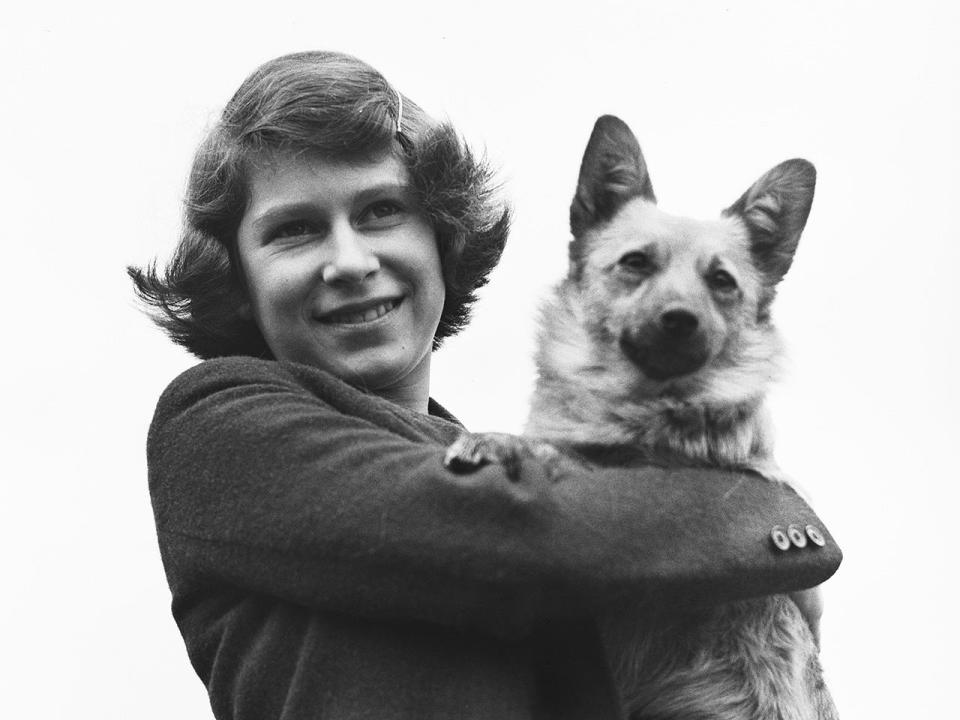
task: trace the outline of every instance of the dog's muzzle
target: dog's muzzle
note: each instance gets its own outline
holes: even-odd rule
[[[705,334],[696,315],[686,310],[672,309],[662,313],[658,319],[625,329],[621,334],[620,345],[626,356],[641,369],[646,376],[654,380],[662,381],[692,373],[701,368],[706,362],[709,355]]]

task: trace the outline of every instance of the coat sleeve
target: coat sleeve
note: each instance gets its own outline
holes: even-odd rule
[[[518,480],[510,481],[496,464],[466,475],[452,474],[441,465],[446,442],[407,431],[401,417],[388,421],[352,414],[305,390],[300,381],[271,362],[213,362],[186,373],[168,388],[158,406],[148,441],[151,492],[163,560],[174,595],[184,596],[199,588],[222,587],[268,595],[317,609],[379,619],[421,620],[511,634],[545,620],[595,611],[611,601],[668,592],[695,601],[718,601],[809,587],[829,577],[840,563],[840,551],[815,515],[792,490],[749,475],[720,471],[647,469],[585,471],[572,465],[551,478],[534,460],[524,460]],[[827,544],[780,552],[769,540],[772,526],[817,525]]]

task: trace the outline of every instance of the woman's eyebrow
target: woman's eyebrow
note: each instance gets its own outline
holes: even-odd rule
[[[309,213],[315,212],[315,206],[313,203],[305,202],[295,202],[276,205],[268,208],[251,221],[251,226],[256,230],[258,230],[271,225],[279,221],[290,219],[292,217]]]
[[[362,202],[386,194],[399,195],[405,198],[412,193],[409,183],[399,181],[379,183],[362,189],[353,196],[353,202]]]

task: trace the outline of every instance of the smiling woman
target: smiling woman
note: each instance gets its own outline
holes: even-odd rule
[[[506,239],[510,213],[495,198],[489,168],[469,151],[452,127],[439,124],[390,86],[380,73],[355,58],[331,51],[288,54],[265,64],[244,81],[198,149],[188,182],[183,236],[164,274],[154,266],[128,269],[141,299],[158,311],[154,318],[173,340],[203,359],[241,354],[269,358],[275,353],[252,315],[238,253],[238,232],[242,221],[254,221],[250,204],[257,180],[263,195],[270,176],[289,177],[285,188],[292,197],[270,199],[283,205],[258,212],[256,231],[272,226],[275,236],[296,236],[309,228],[322,229],[326,218],[317,218],[316,195],[285,161],[306,170],[306,166],[352,168],[392,165],[392,169],[367,180],[358,201],[369,200],[369,215],[358,214],[353,222],[370,227],[386,221],[388,202],[429,223],[441,261],[445,295],[440,321],[433,334],[433,348],[465,326],[477,291],[498,261]],[[377,198],[384,182],[395,190]]]
[[[258,161],[250,170],[248,206],[238,229],[237,248],[254,318],[276,358],[315,366],[414,410],[426,412],[432,340],[444,306],[445,289],[435,232],[421,212],[407,180],[407,170],[397,157],[390,154],[363,164],[332,163],[314,155],[283,155]]]
[[[264,64],[243,83],[198,151],[189,181],[183,236],[166,270],[129,268],[137,291],[170,336],[205,361],[173,380],[159,400],[148,440],[150,490],[160,547],[180,631],[217,719],[387,718],[504,720],[621,718],[620,700],[594,620],[612,603],[660,600],[700,604],[811,587],[835,571],[840,555],[828,532],[817,552],[780,552],[769,544],[770,528],[783,523],[823,526],[794,492],[741,473],[656,468],[587,470],[579,463],[546,466],[531,456],[509,471],[495,463],[460,476],[444,466],[444,455],[464,428],[429,395],[432,349],[464,326],[479,288],[500,258],[509,216],[491,193],[490,175],[450,127],[435,123],[366,64],[342,54],[317,52],[285,56]]]

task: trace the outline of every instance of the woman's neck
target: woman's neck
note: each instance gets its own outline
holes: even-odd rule
[[[430,371],[430,354],[427,354],[417,367],[410,372],[400,381],[394,384],[375,390],[375,394],[405,408],[424,414],[428,413]]]
[[[405,386],[403,387],[391,388],[375,393],[379,396],[403,407],[425,414],[428,412],[429,390],[426,386],[422,392],[417,388]]]

